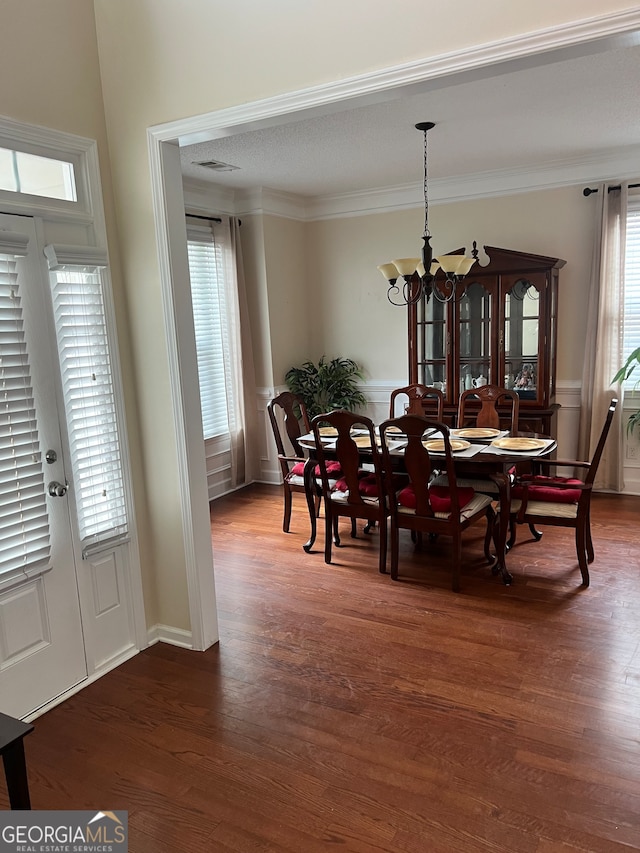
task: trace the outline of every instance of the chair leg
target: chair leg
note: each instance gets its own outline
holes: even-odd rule
[[[486,514],[487,520],[487,526],[484,543],[484,553],[487,560],[491,565],[496,559],[495,555],[492,554],[490,550],[491,542],[494,535],[494,531],[496,522],[496,515],[492,506],[488,506]]]
[[[351,538],[357,538],[357,527],[356,518],[352,518],[351,521]],[[366,527],[365,526],[364,533],[368,532]]]
[[[543,534],[542,532],[537,530],[534,525],[530,523],[529,526],[530,531],[535,540],[538,541],[542,538]]]
[[[460,591],[460,575],[462,543],[459,531],[453,537],[452,571],[452,589],[455,593]]]
[[[587,559],[588,563],[593,563],[595,556],[592,538],[591,534],[590,519],[590,511],[588,511],[586,519],[586,545]]]
[[[576,548],[579,565],[582,577],[583,586],[588,587],[590,582],[589,572],[587,558],[586,541],[587,537],[585,520],[579,521],[576,527]]]
[[[390,543],[390,571],[392,580],[398,580],[399,547],[399,530],[396,525],[392,522],[391,526]]]
[[[506,543],[505,547],[507,551],[511,549],[515,544],[517,537],[517,525],[514,517],[510,515],[509,524],[509,538]]]
[[[339,547],[341,543],[339,532],[339,517],[336,513],[333,518],[333,541],[336,546]]]
[[[379,549],[379,569],[380,573],[386,573],[387,551],[387,523],[386,519],[381,519],[379,526],[380,530]]]
[[[290,528],[290,522],[292,507],[292,495],[290,489],[285,486],[284,491],[284,505],[283,528],[283,532],[288,533]]]
[[[328,501],[325,501],[325,563],[330,564],[331,562],[334,520]],[[337,516],[334,523],[337,524]]]

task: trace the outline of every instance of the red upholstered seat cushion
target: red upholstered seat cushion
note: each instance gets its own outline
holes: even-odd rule
[[[574,503],[578,502],[582,493],[580,489],[558,488],[554,488],[553,485],[559,483],[570,485],[582,485],[582,480],[559,477],[548,477],[536,476],[536,481],[545,480],[544,484],[529,485],[527,492],[528,494],[528,500],[542,501],[560,503]],[[512,489],[512,497],[517,498],[522,498],[525,489],[519,485],[515,485]],[[532,475],[525,475],[520,478],[520,482],[532,481]]]
[[[378,497],[378,489],[375,474],[363,470],[358,471],[359,483],[359,491],[361,495],[369,497]],[[335,491],[348,492],[348,485],[345,478],[341,478],[336,483],[334,487]]]
[[[451,496],[450,491],[447,487],[439,486],[432,486],[429,490],[429,498],[433,512],[451,512]],[[398,495],[398,503],[403,506],[408,508],[415,509],[417,504],[414,488],[411,484],[402,490]],[[473,488],[469,487],[461,487],[457,489],[459,505],[461,510],[472,500],[475,493]]]
[[[342,473],[340,463],[336,461],[331,460],[326,462],[327,473],[329,477],[339,475]],[[295,464],[291,470],[291,474],[303,476],[305,463],[300,462]],[[315,472],[315,476],[320,477],[320,469],[319,465],[316,465]]]

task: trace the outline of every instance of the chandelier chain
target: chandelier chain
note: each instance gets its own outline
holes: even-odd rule
[[[425,212],[424,233],[423,237],[429,237],[431,236],[428,224],[428,154],[427,129],[424,132],[424,179],[423,183],[424,201]]]

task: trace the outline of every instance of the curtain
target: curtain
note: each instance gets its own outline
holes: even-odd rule
[[[585,356],[583,369],[578,451],[580,458],[586,460],[591,458],[602,429],[611,396],[617,396],[620,402],[602,457],[594,485],[595,490],[623,491],[623,454],[624,442],[622,408],[622,387],[611,385],[611,380],[623,363],[623,334],[624,272],[628,184],[623,182],[620,189],[609,192],[606,183],[598,187],[596,236],[594,243],[589,298]]]
[[[224,217],[222,224],[228,234],[231,250],[228,254],[229,266],[224,277],[228,305],[235,306],[230,321],[230,363],[225,366],[227,377],[227,387],[231,390],[228,399],[229,423],[231,446],[231,483],[232,487],[253,481],[256,477],[257,456],[256,451],[257,413],[253,350],[240,235],[240,224],[237,219]]]

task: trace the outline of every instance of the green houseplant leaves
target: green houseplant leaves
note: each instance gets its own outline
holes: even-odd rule
[[[345,409],[352,411],[367,405],[367,399],[359,389],[357,381],[363,379],[362,368],[354,360],[346,358],[336,358],[328,360],[323,355],[317,365],[310,361],[303,362],[302,366],[290,368],[286,374],[285,380],[289,390],[303,398],[310,417],[335,409]]]
[[[640,368],[640,347],[631,353],[626,362],[614,377],[611,383],[624,382],[633,373],[636,368]],[[640,427],[640,409],[630,415],[627,425],[627,434],[631,434],[636,427]],[[637,390],[640,385],[640,377],[636,382],[634,390]]]

